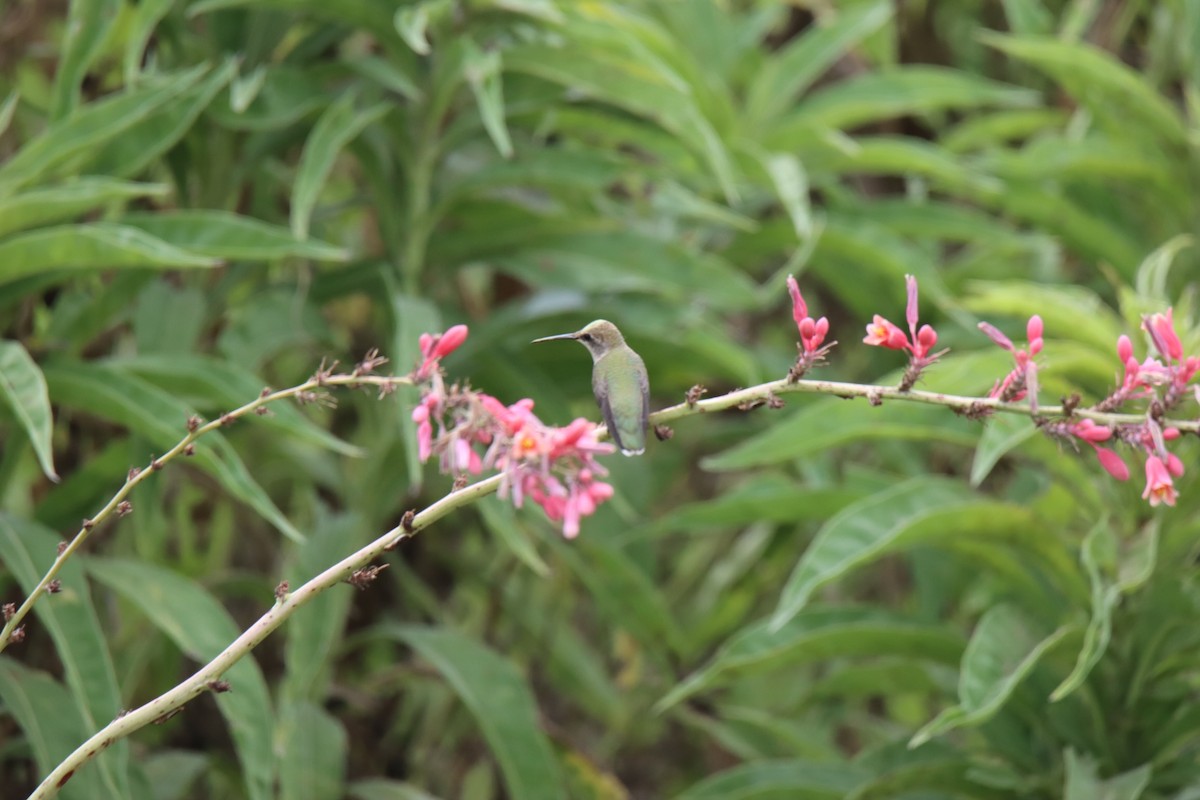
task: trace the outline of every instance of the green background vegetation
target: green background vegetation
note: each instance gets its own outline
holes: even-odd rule
[[[473,334],[446,369],[508,402],[531,396],[547,422],[594,416],[586,355],[577,347],[527,347],[532,338],[611,318],[646,359],[659,407],[701,383],[712,393],[783,376],[796,353],[783,279],[792,271],[840,344],[820,377],[895,383],[899,359],[858,343],[872,313],[903,319],[903,275],[920,278],[923,314],[954,352],[924,377],[923,388],[982,395],[1010,364],[974,327],[984,317],[1019,339],[1030,313],[1046,319],[1042,397],[1103,398],[1118,371],[1114,343],[1146,314],[1172,305],[1189,353],[1200,351],[1195,292],[1200,260],[1200,4],[1186,0],[755,2],[751,0],[111,0],[9,0],[0,12],[0,363],[5,378],[0,466],[0,599],[18,602],[77,528],[139,467],[180,439],[193,412],[208,417],[309,376],[323,358],[352,362],[378,346],[401,374],[416,360],[416,335],[466,321]],[[1100,798],[1200,798],[1200,589],[1193,570],[1200,533],[1196,441],[1181,442],[1180,507],[1155,513],[1140,501],[1140,462],[1126,485],[1017,420],[968,421],[939,409],[793,395],[785,407],[690,418],[640,459],[609,458],[617,493],[568,544],[540,514],[486,499],[405,543],[370,590],[331,589],[225,676],[234,688],[115,746],[66,785],[63,797],[414,800],[418,798]],[[0,660],[0,787],[18,798],[99,725],[172,687],[270,606],[277,582],[300,583],[444,493],[451,481],[417,465],[407,395],[337,392],[337,408],[282,408],[205,438],[200,456],[152,476],[132,497],[135,513],[98,531]]]

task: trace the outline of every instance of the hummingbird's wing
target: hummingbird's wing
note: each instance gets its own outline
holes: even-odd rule
[[[593,376],[593,388],[596,400],[601,410],[611,439],[625,455],[637,455],[644,452],[648,422],[649,404],[648,381],[641,358],[631,351],[626,351],[631,360],[630,369],[616,370],[595,370]]]

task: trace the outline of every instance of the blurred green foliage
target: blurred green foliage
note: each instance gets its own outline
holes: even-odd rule
[[[1187,1],[646,0],[9,0],[0,18],[0,373],[4,377],[0,599],[18,602],[54,559],[55,545],[111,498],[129,471],[179,441],[191,414],[212,418],[272,387],[302,382],[323,358],[352,362],[377,345],[401,374],[417,359],[417,335],[466,320],[473,335],[446,367],[507,402],[529,395],[547,422],[594,414],[585,355],[571,348],[527,348],[530,339],[608,317],[646,358],[657,405],[677,402],[694,383],[715,392],[784,375],[795,353],[783,279],[791,271],[841,343],[821,377],[895,383],[894,359],[856,344],[872,313],[901,318],[904,274],[920,278],[923,312],[954,352],[923,378],[926,388],[982,395],[1009,365],[973,328],[984,317],[1015,335],[1033,312],[1046,319],[1042,396],[1104,397],[1117,371],[1115,337],[1172,303],[1190,353],[1200,352],[1195,290],[1200,269],[1200,5]],[[538,515],[488,499],[403,545],[370,592],[327,591],[226,676],[234,689],[113,747],[64,786],[64,798],[362,800],[406,798],[1200,798],[1200,750],[1196,442],[1183,441],[1179,507],[1152,513],[1128,486],[1013,420],[967,421],[938,409],[798,396],[786,408],[688,419],[643,458],[611,460],[617,495],[568,544]],[[275,584],[309,578],[449,488],[417,463],[405,392],[386,399],[341,392],[337,408],[285,408],[230,428],[137,489],[133,514],[98,532],[62,575],[63,592],[40,600],[25,641],[0,655],[0,786],[16,798],[107,719],[170,688],[270,605]]]

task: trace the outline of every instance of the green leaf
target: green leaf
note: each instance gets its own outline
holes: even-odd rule
[[[446,0],[420,0],[414,4],[400,7],[395,13],[393,20],[394,27],[404,41],[417,55],[428,55],[431,51],[427,35],[427,30],[431,22],[436,22],[450,10],[450,3]]]
[[[631,531],[629,538],[662,533],[747,525],[756,522],[824,521],[847,505],[862,498],[864,490],[851,486],[807,487],[793,479],[776,473],[755,475],[738,485],[726,489],[713,499],[684,504],[666,513],[646,526],[643,531]]]
[[[210,69],[205,64],[195,68],[147,82],[138,88],[126,91],[86,105],[76,113],[52,125],[28,142],[0,168],[0,193],[14,190],[47,173],[70,158],[90,153],[124,132],[194,85]]]
[[[505,548],[539,577],[548,577],[552,571],[538,553],[529,529],[519,523],[515,511],[510,504],[494,498],[483,498],[476,507],[483,519],[488,532],[495,534]]]
[[[630,51],[610,52],[585,44],[574,47],[552,47],[538,44],[515,47],[505,50],[504,65],[507,70],[531,74],[559,84],[573,93],[592,97],[652,120],[684,142],[707,163],[727,199],[733,203],[738,197],[733,161],[721,136],[688,93],[681,91],[677,80],[653,63],[639,63]]]
[[[427,299],[393,292],[391,296],[392,302],[392,365],[398,374],[416,368],[420,359],[419,337],[423,333],[440,333],[443,329],[440,315],[436,306]],[[417,491],[423,482],[423,475],[416,436],[416,427],[411,421],[411,414],[419,399],[419,393],[415,386],[401,386],[397,391],[400,409],[400,434],[404,449],[408,474],[408,481],[413,491]]]
[[[20,96],[19,91],[14,88],[0,105],[0,134],[5,133],[10,125],[18,104]]]
[[[286,627],[285,663],[286,673],[280,688],[280,697],[289,701],[305,701],[320,702],[325,698],[332,675],[334,662],[329,655],[336,652],[342,637],[354,593],[342,591],[327,591],[314,596],[306,606],[303,623]],[[294,563],[284,572],[292,587],[301,585],[344,557],[357,546],[363,534],[364,523],[359,516],[352,514],[333,516],[321,514],[318,518],[308,539],[298,550]]]
[[[0,199],[0,236],[50,223],[73,219],[85,212],[139,197],[165,197],[171,189],[165,184],[137,183],[103,177],[83,177],[57,185],[42,187]]]
[[[195,795],[188,793],[198,777],[210,768],[210,756],[186,750],[157,750],[141,759],[141,764],[146,776],[147,781],[154,789],[154,800],[184,800]]]
[[[1041,658],[1071,632],[1071,628],[1064,627],[1038,641],[1021,612],[1012,605],[997,605],[983,615],[964,653],[959,682],[959,704],[944,710],[912,736],[909,746],[915,748],[935,737],[959,727],[980,725],[993,717],[1010,697],[1020,683],[1033,669]]]
[[[38,619],[53,639],[57,657],[73,695],[88,736],[117,717],[124,705],[118,688],[116,675],[106,639],[92,603],[91,592],[78,558],[63,563],[58,575],[62,590],[40,600],[34,609]],[[0,513],[0,549],[4,563],[26,594],[30,593],[54,563],[61,537],[47,528],[16,516]],[[129,796],[129,747],[127,741],[115,741],[99,758],[97,766],[107,793],[119,797]]]
[[[818,589],[887,552],[913,540],[934,538],[950,530],[978,535],[999,529],[1009,529],[1030,525],[1029,511],[1021,507],[981,499],[958,484],[940,479],[920,477],[905,481],[847,507],[822,527],[786,582],[772,624],[777,630],[799,612]]]
[[[970,485],[977,488],[988,476],[999,460],[1037,432],[1037,428],[1028,417],[1014,415],[995,415],[986,420],[983,432],[979,437],[970,474]]]
[[[132,603],[187,656],[195,661],[206,663],[223,651],[241,633],[232,617],[208,591],[187,578],[149,563],[114,559],[89,558],[86,565],[89,574]],[[227,723],[238,757],[247,792],[251,800],[269,800],[274,776],[273,733],[273,715],[267,684],[253,657],[246,657],[231,666],[222,678],[231,685],[231,691],[215,694],[215,700]]]
[[[142,62],[146,53],[147,46],[159,22],[165,17],[172,7],[174,0],[140,0],[131,10],[131,19],[127,36],[125,40],[124,54],[122,60],[125,83],[130,86],[137,85],[141,76]]]
[[[152,355],[115,359],[109,362],[113,368],[135,374],[174,394],[222,411],[235,408],[248,402],[258,395],[266,384],[263,380],[229,360],[194,353],[186,355]],[[256,419],[256,423],[275,429],[297,440],[319,446],[348,457],[362,458],[365,450],[335,436],[305,416],[291,400],[283,400],[270,404],[270,414]]]
[[[360,75],[373,81],[384,88],[410,100],[417,101],[422,100],[423,94],[412,77],[391,61],[368,55],[344,57],[340,61]]]
[[[1015,37],[985,32],[979,36],[983,42],[1013,57],[1032,64],[1050,75],[1100,119],[1106,120],[1114,133],[1129,135],[1130,131],[1153,133],[1174,145],[1181,146],[1187,141],[1187,126],[1174,105],[1145,81],[1143,77],[1109,53],[1091,44],[1067,41],[1050,37]]]
[[[198,85],[171,99],[116,137],[91,150],[85,163],[85,171],[121,177],[129,177],[138,174],[177,144],[188,131],[194,130],[196,121],[202,112],[209,108],[214,98],[236,73],[236,61],[229,59]]]
[[[111,365],[92,362],[48,364],[44,370],[52,399],[60,405],[80,409],[125,426],[143,435],[161,453],[177,444],[186,433],[186,421],[195,414],[188,406],[150,384]],[[225,490],[254,509],[293,541],[303,541],[304,537],[291,523],[254,479],[234,449],[219,432],[210,432],[197,441],[195,454],[187,460],[212,475]]]
[[[17,235],[0,242],[0,284],[51,270],[67,271],[96,271],[117,268],[187,269],[217,267],[221,261],[189,252],[132,227],[108,223],[92,223],[44,228]]]
[[[809,187],[807,175],[801,162],[795,157],[785,153],[774,153],[765,159],[764,164],[782,204],[789,216],[798,238],[805,241],[812,237],[814,229],[808,193]]]
[[[806,90],[827,70],[857,44],[883,27],[893,16],[892,4],[883,0],[876,0],[847,7],[836,8],[836,13],[817,15],[818,24],[808,28],[771,58],[755,73],[747,94],[746,105],[748,122],[760,125],[790,108],[798,95]]]
[[[19,342],[0,340],[0,396],[16,417],[33,447],[44,474],[52,480],[59,480],[53,462],[52,432],[53,420],[45,380],[41,370]]]
[[[1139,800],[1150,783],[1153,771],[1153,763],[1147,763],[1105,780],[1100,779],[1096,762],[1090,757],[1077,755],[1074,750],[1068,748],[1064,755],[1066,777],[1065,775],[1064,800]]]
[[[1106,516],[1087,535],[1081,549],[1081,560],[1091,583],[1092,595],[1092,615],[1084,634],[1084,640],[1073,670],[1050,695],[1051,702],[1060,701],[1078,689],[1087,678],[1106,652],[1112,636],[1112,615],[1122,596],[1144,584],[1152,574],[1157,560],[1158,526],[1150,526],[1145,534],[1133,546],[1124,576],[1110,582],[1103,575],[1103,562],[1114,560],[1118,544],[1110,519]]]
[[[563,777],[548,740],[540,728],[535,699],[524,678],[513,664],[470,638],[450,630],[391,625],[380,630],[410,645],[440,672],[474,716],[500,767],[509,796],[526,800],[557,800],[565,795]]]
[[[178,210],[167,212],[126,214],[120,218],[120,224],[133,227],[197,254],[225,260],[273,260],[291,257],[325,261],[347,261],[350,255],[345,249],[313,239],[302,240],[293,235],[288,229],[248,217],[217,210]]]
[[[656,651],[666,648],[678,652],[684,647],[678,618],[673,615],[664,594],[647,573],[623,550],[609,543],[584,536],[576,542],[558,545],[560,555],[586,585],[599,609],[613,624],[627,628],[646,647]]]
[[[77,704],[63,687],[47,673],[26,667],[7,657],[0,656],[0,704],[16,721],[27,741],[40,775],[48,774],[84,740],[88,733]],[[99,797],[111,796],[112,788],[103,783],[101,770],[83,769],[61,788],[61,797],[65,800],[94,800]]]
[[[902,66],[885,72],[869,72],[834,84],[811,95],[792,113],[781,119],[767,140],[767,146],[779,149],[790,149],[788,145],[815,129],[832,128],[850,129],[893,117],[953,109],[964,109],[990,106],[1021,107],[1035,105],[1038,99],[1037,92],[1004,84],[952,69],[924,66]]]
[[[463,71],[475,99],[483,125],[496,148],[505,159],[513,156],[513,147],[506,123],[501,77],[501,54],[499,50],[490,50],[484,53],[473,40],[467,39],[464,43]]]
[[[346,733],[338,719],[323,709],[310,703],[300,702],[285,706],[281,711],[276,745],[281,754],[279,761],[279,797],[288,800],[342,800],[347,766],[348,745]]]
[[[79,104],[82,82],[117,21],[122,4],[120,0],[72,0],[68,12],[63,36],[55,69],[55,80],[52,92],[50,119],[56,121],[67,117]]]
[[[835,764],[798,760],[775,760],[743,764],[717,773],[695,784],[676,796],[676,800],[783,800],[788,797],[800,800],[838,800],[845,797],[869,775],[862,768],[847,764]]]
[[[725,642],[708,664],[679,683],[654,706],[659,714],[689,697],[724,680],[731,673],[742,675],[754,671],[782,669],[813,661],[845,657],[898,655],[952,664],[961,656],[963,648],[962,638],[952,630],[884,610],[864,608],[814,608],[802,610],[778,630],[770,619],[751,623]]]
[[[399,781],[383,779],[365,779],[351,783],[347,789],[349,797],[355,800],[439,800],[436,797],[409,783]]]
[[[355,98],[352,92],[328,107],[318,120],[304,146],[300,159],[292,194],[291,227],[295,238],[307,240],[312,215],[319,195],[338,155],[345,145],[359,135],[366,127],[383,117],[391,108],[390,104],[380,103],[360,111],[355,110]]]

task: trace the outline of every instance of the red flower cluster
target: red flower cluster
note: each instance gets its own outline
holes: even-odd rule
[[[830,327],[826,316],[816,320],[809,316],[807,305],[801,293],[797,282],[793,276],[789,275],[786,282],[792,302],[793,318],[796,324],[801,340],[798,346],[799,353],[796,363],[789,373],[789,378],[793,381],[797,380],[814,365],[822,360],[836,342],[823,343]]]
[[[1037,406],[1037,365],[1032,358],[1039,354],[1043,347],[1043,323],[1039,315],[1034,315],[1029,320],[1026,327],[1028,345],[1027,349],[1017,349],[1010,339],[995,327],[986,322],[980,322],[978,326],[991,340],[1013,354],[1016,365],[1012,371],[994,386],[988,396],[1007,402],[1020,400],[1028,394],[1031,408],[1036,412]]]
[[[1113,412],[1131,400],[1147,399],[1156,411],[1143,422],[1113,426],[1101,425],[1091,419],[1047,424],[1042,427],[1047,433],[1076,442],[1083,442],[1092,448],[1104,469],[1117,480],[1129,480],[1130,469],[1118,453],[1100,443],[1121,442],[1143,454],[1146,482],[1142,497],[1153,505],[1174,505],[1178,495],[1172,479],[1184,474],[1183,462],[1167,449],[1167,443],[1180,437],[1180,431],[1175,428],[1163,428],[1156,418],[1180,403],[1188,396],[1188,386],[1200,370],[1200,356],[1185,356],[1182,343],[1174,327],[1172,310],[1165,313],[1148,316],[1143,321],[1143,327],[1160,358],[1148,357],[1139,363],[1133,354],[1133,344],[1128,336],[1119,336],[1116,351],[1125,371],[1120,385],[1106,398],[1094,406],[1095,411]],[[994,387],[989,396],[1006,401],[1019,400],[1028,393],[1032,407],[1036,410],[1037,367],[1032,359],[1043,350],[1043,324],[1039,316],[1033,316],[1027,324],[1028,349],[1019,349],[999,330],[984,321],[978,325],[993,341],[1013,353],[1017,366]],[[1200,403],[1199,386],[1195,396]]]
[[[614,452],[616,446],[596,440],[596,425],[581,417],[562,429],[544,425],[533,412],[533,400],[526,398],[507,406],[490,395],[454,385],[447,388],[438,361],[466,340],[467,327],[459,324],[440,336],[422,335],[421,346],[424,362],[414,374],[423,385],[421,399],[411,417],[417,425],[419,455],[422,461],[438,453],[442,472],[479,474],[485,469],[497,469],[503,476],[498,494],[520,508],[527,497],[542,507],[549,518],[562,524],[562,533],[569,539],[579,534],[581,518],[593,514],[597,506],[614,494],[611,485],[595,479],[608,473],[595,456]]]
[[[917,328],[918,316],[918,283],[914,276],[906,275],[907,302],[906,307],[906,320],[909,330],[907,335],[902,329],[879,314],[875,314],[872,322],[866,326],[866,335],[862,341],[866,344],[896,350],[907,350],[911,356],[909,366],[899,387],[906,391],[915,385],[923,369],[930,365],[947,351],[930,354],[932,347],[936,344],[938,336],[934,328],[927,324]]]

